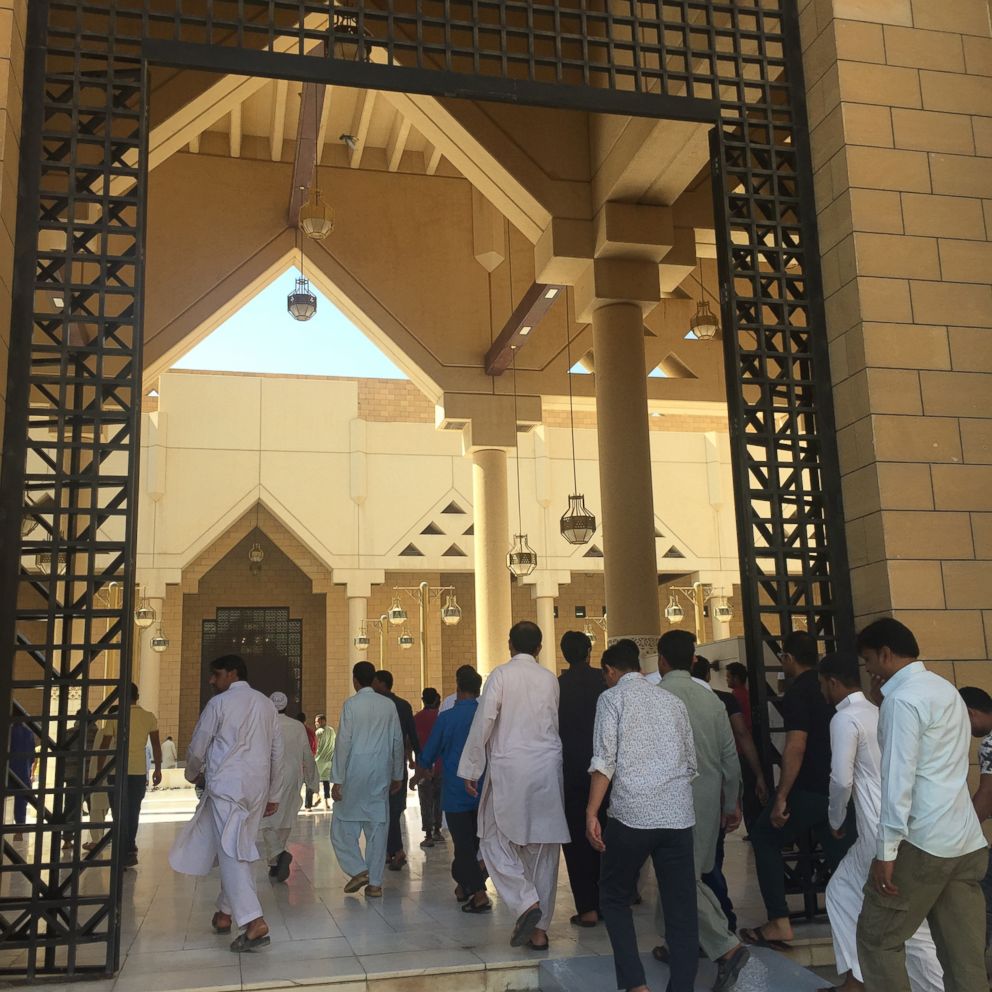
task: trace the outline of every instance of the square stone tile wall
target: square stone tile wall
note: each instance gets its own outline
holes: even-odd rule
[[[840,459],[856,612],[859,622],[892,613],[915,630],[926,657],[946,662],[939,669],[959,682],[992,686],[992,501],[992,41],[988,0],[799,0],[800,11]]]

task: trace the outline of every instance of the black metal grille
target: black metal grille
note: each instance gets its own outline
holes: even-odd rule
[[[577,0],[573,4],[494,0],[392,0],[339,6],[283,0],[31,0],[29,15],[8,403],[0,497],[0,541],[6,552],[0,575],[0,764],[9,760],[8,705],[23,713],[40,753],[41,786],[33,790],[15,775],[5,780],[4,799],[26,796],[37,817],[28,849],[12,842],[17,826],[3,819],[0,873],[0,948],[24,954],[2,959],[0,973],[28,976],[117,970],[120,882],[115,825],[86,853],[81,802],[102,791],[118,811],[122,797],[108,777],[122,765],[127,707],[115,713],[130,675],[140,378],[148,62],[351,85],[711,122],[723,319],[748,655],[756,720],[767,749],[763,650],[798,625],[815,632],[829,648],[852,633],[796,16],[793,0]],[[72,771],[92,757],[85,730],[98,718],[108,720],[118,743],[101,777],[73,784]],[[73,726],[78,706],[95,715]]]

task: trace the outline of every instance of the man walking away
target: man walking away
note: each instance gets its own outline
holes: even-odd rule
[[[469,666],[462,666],[457,675],[458,690],[455,706],[439,716],[420,756],[418,768],[412,783],[430,776],[432,767],[442,766],[442,804],[453,843],[454,853],[451,871],[456,884],[455,897],[463,904],[463,912],[474,914],[489,912],[493,906],[485,889],[485,877],[479,863],[478,816],[478,796],[469,795],[457,774],[459,762],[477,709],[482,680],[476,671]]]
[[[593,748],[593,735],[598,701],[606,686],[601,669],[593,669],[590,665],[592,646],[590,638],[583,632],[567,630],[560,642],[561,651],[569,668],[559,676],[559,730],[562,746],[565,815],[571,840],[562,847],[576,911],[570,922],[577,927],[594,927],[599,919],[599,890],[600,856],[586,838],[585,817],[589,791],[589,769]]]
[[[345,888],[345,893],[355,893],[364,888],[366,897],[381,898],[387,834],[390,817],[389,799],[391,793],[404,788],[405,771],[402,733],[396,707],[390,699],[375,692],[372,687],[376,671],[370,662],[359,662],[353,668],[353,682],[356,694],[345,701],[340,719],[331,772],[333,808],[331,838],[336,857],[343,871],[350,876]],[[365,833],[364,856],[360,847],[360,836]]]
[[[284,692],[278,691],[271,694],[270,699],[278,714],[278,721],[283,739],[283,752],[278,771],[277,812],[263,820],[259,838],[262,854],[269,864],[269,877],[278,882],[287,882],[293,855],[287,850],[289,838],[301,807],[301,787],[305,784],[309,791],[316,791],[318,784],[317,768],[303,724],[285,715],[288,699]]]
[[[407,864],[407,856],[405,852],[402,833],[402,819],[406,808],[407,766],[414,767],[413,757],[419,755],[420,745],[411,703],[393,693],[394,680],[392,673],[386,670],[375,671],[372,687],[375,692],[391,700],[396,709],[403,737],[404,763],[402,774],[402,789],[389,793],[389,824],[386,851],[386,859],[388,870],[399,871]]]
[[[325,810],[330,808],[330,772],[335,746],[335,730],[328,725],[325,714],[318,714],[315,719],[317,746],[315,758],[319,778],[323,791],[323,798]]]
[[[420,848],[431,848],[438,842],[443,840],[441,829],[442,818],[441,803],[443,776],[443,769],[438,761],[433,769],[433,774],[419,779],[416,787],[411,779],[410,789],[418,791],[422,825],[425,836]],[[422,746],[430,737],[439,715],[440,696],[436,689],[430,687],[423,689],[422,696],[423,709],[414,717],[418,740]]]
[[[130,683],[130,701],[127,771],[122,831],[125,842],[125,852],[124,868],[133,867],[138,864],[138,850],[136,842],[140,811],[147,786],[147,778],[145,748],[147,740],[151,742],[154,768],[152,779],[153,786],[157,787],[162,781],[162,752],[156,716],[138,705],[139,691],[136,683]]]
[[[972,799],[976,814],[982,823],[992,817],[992,697],[982,689],[973,687],[963,687],[959,692],[967,707],[973,737],[983,738],[978,751],[979,785]],[[986,934],[985,953],[987,974],[992,978],[992,857],[989,866],[981,884],[986,904]]]
[[[780,778],[773,802],[763,809],[751,832],[758,881],[767,914],[767,922],[759,927],[741,930],[740,934],[746,943],[782,950],[793,935],[785,889],[785,872],[781,848],[795,842],[802,832],[811,830],[821,845],[829,868],[834,869],[856,838],[853,816],[849,817],[843,840],[836,838],[830,830],[828,815],[830,764],[830,721],[834,712],[821,693],[817,671],[818,653],[815,638],[805,631],[793,631],[785,638],[781,660],[786,676],[793,681],[781,700],[786,737],[782,755]]]
[[[457,770],[471,796],[476,795],[483,772],[487,772],[479,808],[480,852],[499,894],[517,916],[510,944],[544,952],[549,946],[547,935],[554,911],[561,844],[570,840],[563,808],[562,758],[558,722],[558,683],[553,674],[536,662],[542,643],[541,629],[531,621],[517,622],[508,636],[512,659],[490,672]]]
[[[162,765],[163,769],[175,769],[178,765],[178,757],[176,745],[172,736],[167,736],[162,743]]]
[[[35,741],[34,734],[24,721],[23,711],[15,705],[12,710],[12,718],[9,743],[8,785],[11,790],[17,790],[13,801],[14,823],[19,827],[26,825],[27,799],[28,792],[31,788],[31,767],[33,762]],[[18,830],[13,837],[16,842],[24,839],[22,830]]]
[[[598,700],[586,825],[588,840],[602,856],[600,905],[614,954],[617,987],[631,992],[648,992],[630,907],[635,898],[639,873],[646,860],[651,857],[666,920],[670,948],[668,992],[693,992],[698,965],[699,934],[696,901],[697,876],[693,853],[694,804],[691,784],[697,772],[695,749],[686,706],[674,694],[658,690],[641,676],[638,646],[623,638],[603,652],[602,664],[608,690]],[[607,826],[604,835],[599,816],[608,788],[611,792]]]
[[[828,702],[837,709],[831,723],[831,767],[829,809],[830,825],[836,836],[842,836],[852,794],[856,813],[857,841],[848,851],[830,880],[826,890],[826,906],[832,933],[837,971],[844,977],[841,992],[863,992],[864,985],[856,947],[857,924],[864,898],[864,888],[877,842],[881,791],[880,752],[878,742],[879,709],[862,693],[858,657],[852,652],[835,652],[822,659],[818,668],[822,690]],[[924,923],[906,943],[907,962],[913,992],[944,992],[942,973],[928,926]]]
[[[984,902],[980,885],[988,866],[987,845],[968,790],[970,735],[966,706],[952,684],[924,668],[913,632],[893,618],[883,618],[868,625],[858,636],[857,649],[871,675],[885,680],[879,726],[882,792],[879,836],[857,931],[858,956],[867,990],[882,992],[909,992],[905,944],[926,918],[930,925],[948,992],[989,992],[984,963],[985,923]]]
[[[269,698],[248,686],[246,663],[237,655],[226,655],[211,662],[209,680],[216,693],[201,713],[187,750],[185,778],[204,790],[192,819],[181,830],[169,855],[172,868],[184,874],[205,876],[219,863],[221,888],[211,926],[217,934],[231,933],[232,924],[244,931],[230,944],[233,952],[253,951],[270,944],[269,931],[258,899],[252,865],[259,857],[256,840],[263,818],[277,813],[283,745],[277,713]]]
[[[735,830],[740,824],[740,768],[732,731],[724,704],[705,682],[698,681],[690,675],[695,653],[694,636],[688,631],[672,630],[658,640],[659,671],[662,675],[661,687],[681,700],[687,711],[695,748],[697,775],[692,784],[695,825],[694,831],[695,897],[699,919],[699,942],[706,957],[717,964],[718,972],[713,992],[722,992],[733,987],[750,957],[750,951],[728,930],[726,918],[716,896],[700,877],[714,870],[720,829]],[[652,953],[659,960],[670,960],[671,944],[657,946]],[[658,932],[664,938],[666,934],[664,904],[658,903]]]

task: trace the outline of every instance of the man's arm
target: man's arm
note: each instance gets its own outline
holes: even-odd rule
[[[992,773],[981,773],[979,785],[973,797],[973,804],[980,823],[992,817]]]
[[[152,781],[154,786],[160,785],[162,780],[162,750],[159,730],[156,728],[149,733],[152,750],[154,769]]]
[[[609,696],[605,694],[598,699],[593,733],[593,755],[589,770],[591,776],[590,789],[586,812],[586,836],[592,847],[601,852],[605,850],[599,813],[603,801],[616,770],[619,738],[619,715]]]
[[[346,783],[347,766],[352,736],[352,731],[348,704],[343,706],[339,721],[337,734],[330,773],[330,778],[333,785],[332,798],[339,802],[343,796],[343,789]]]
[[[843,836],[842,832],[853,787],[855,763],[858,741],[858,726],[841,712],[835,715],[830,723],[831,759],[828,817],[830,826],[836,836]]]
[[[881,768],[881,810],[876,858],[880,861],[895,861],[900,843],[908,836],[908,821],[919,756],[920,722],[918,711],[909,702],[895,698],[886,699],[880,724]]]
[[[732,728],[724,706],[720,701],[717,723],[721,753],[721,765],[723,785],[723,813],[725,817],[732,817],[738,812],[741,788],[741,772]],[[739,819],[733,827],[727,829],[736,829]]]
[[[278,715],[273,712],[273,730],[270,748],[270,763],[269,802],[266,808],[266,815],[270,815],[278,810],[278,800],[281,787],[281,765],[284,754],[285,744]]]
[[[426,743],[421,750],[417,760],[417,769],[410,783],[410,788],[414,789],[419,782],[425,778],[431,778],[433,774],[433,768],[439,757],[444,734],[445,721],[442,714],[437,719]]]
[[[787,806],[788,798],[802,765],[805,753],[808,735],[805,731],[793,730],[787,732],[782,754],[781,773],[770,818],[772,825],[780,828],[788,818]]]
[[[207,705],[201,714],[193,733],[187,751],[185,767],[185,777],[187,781],[195,784],[202,775],[205,769],[207,752],[210,744],[217,730],[219,718],[219,707],[216,702],[219,697],[214,698]]]
[[[458,768],[458,777],[465,781],[467,790],[471,793],[486,767],[487,759],[486,748],[493,731],[501,708],[502,698],[501,678],[498,669],[489,676],[479,702],[466,743],[462,752]]]
[[[768,799],[768,789],[763,770],[753,737],[747,727],[746,720],[742,713],[735,713],[730,718],[731,727],[738,750],[755,777],[755,792],[760,803],[764,805]]]
[[[391,765],[391,783],[390,791],[395,793],[403,787],[405,767],[404,737],[398,714],[394,709],[390,719],[392,760]]]

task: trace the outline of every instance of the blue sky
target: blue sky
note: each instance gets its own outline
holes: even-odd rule
[[[404,374],[343,314],[317,290],[318,305],[316,315],[307,322],[297,322],[287,312],[286,299],[299,273],[295,268],[284,273],[175,364],[176,368],[198,370],[357,377],[406,378]]]

